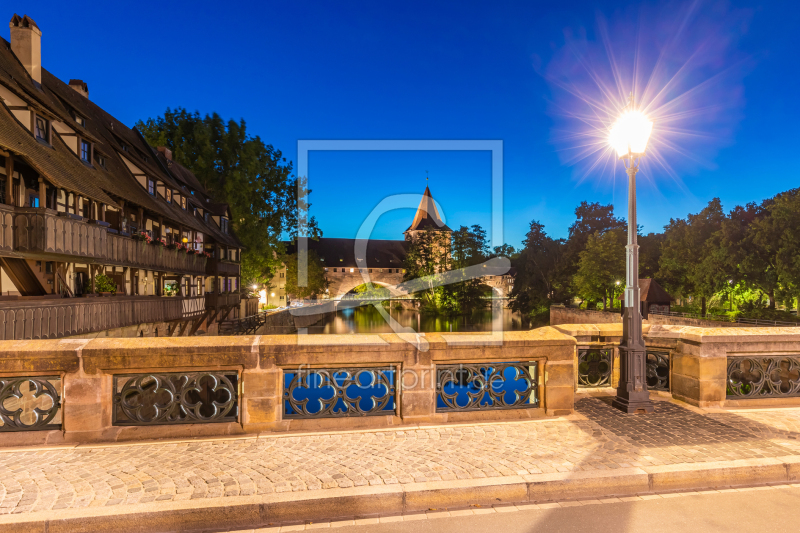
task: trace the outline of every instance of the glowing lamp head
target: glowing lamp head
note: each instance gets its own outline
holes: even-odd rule
[[[627,155],[640,155],[644,154],[653,126],[653,122],[648,119],[640,110],[626,110],[616,122],[611,129],[609,135],[609,143],[617,153],[619,157],[623,157]]]

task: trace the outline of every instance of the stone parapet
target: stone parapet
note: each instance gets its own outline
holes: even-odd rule
[[[309,430],[374,428],[399,425],[530,418],[573,413],[575,339],[551,327],[522,332],[507,332],[502,335],[445,333],[419,336],[406,334],[354,335],[291,335],[114,339],[73,339],[0,342],[0,379],[57,377],[59,381],[61,428],[32,431],[0,431],[0,446],[118,441]],[[215,423],[167,423],[155,425],[126,425],[115,421],[115,380],[125,381],[132,375],[164,375],[176,373],[234,376],[238,416]],[[395,408],[375,415],[322,418],[286,418],[285,390],[287,373],[338,368],[391,370],[396,377]],[[531,407],[508,409],[483,409],[443,412],[437,409],[437,365],[511,363],[525,363],[538,374],[538,390],[534,390],[537,400]],[[189,404],[197,401],[195,391],[181,393],[175,384],[174,397],[180,396]]]

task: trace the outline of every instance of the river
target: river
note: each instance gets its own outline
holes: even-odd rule
[[[492,309],[477,310],[467,315],[449,316],[433,313],[421,313],[415,310],[403,309],[391,309],[387,313],[402,326],[409,327],[420,332],[463,332],[490,331],[492,327]],[[392,333],[392,329],[378,310],[372,304],[363,306],[341,309],[324,317],[322,321],[308,328],[308,334]],[[530,329],[544,324],[532,325],[529,320],[525,319],[518,313],[513,312],[509,309],[502,309],[497,323],[504,331]]]

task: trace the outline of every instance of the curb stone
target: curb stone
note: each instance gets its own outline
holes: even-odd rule
[[[597,498],[624,497],[651,493],[794,482],[800,481],[800,456],[750,459],[723,462],[620,468],[615,470],[531,475],[320,490],[240,497],[223,497],[212,500],[192,500],[99,508],[72,509],[0,516],[0,529],[5,533],[145,533],[210,529],[243,529],[300,520],[317,522],[321,520],[363,518],[370,516],[420,512],[465,507]]]

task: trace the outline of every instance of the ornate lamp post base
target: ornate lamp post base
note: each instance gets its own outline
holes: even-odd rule
[[[650,399],[646,384],[641,382],[645,376],[646,354],[643,346],[639,349],[620,346],[620,367],[621,373],[616,398],[612,401],[612,406],[628,414],[647,413],[653,413],[654,405]]]
[[[646,349],[642,334],[642,321],[638,307],[625,307],[623,318],[623,340],[619,348],[620,354],[620,375],[616,398],[612,403],[613,407],[629,414],[642,413],[652,413],[654,409],[653,403],[650,399],[646,381]],[[637,283],[634,301],[638,303],[638,285]],[[635,252],[638,246],[634,245],[631,249]]]

